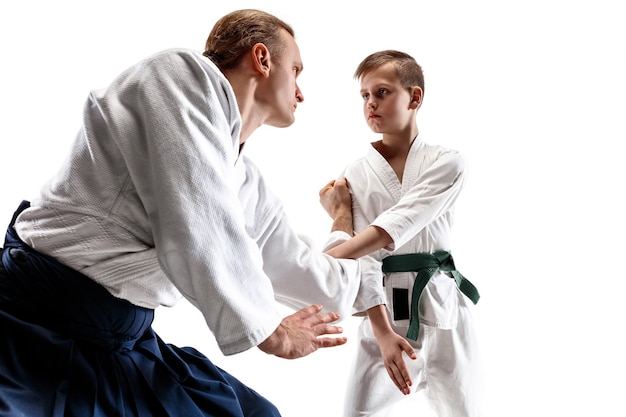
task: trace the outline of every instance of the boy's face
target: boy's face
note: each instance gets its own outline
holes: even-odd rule
[[[360,92],[363,99],[363,112],[368,126],[376,133],[391,134],[404,132],[409,128],[415,119],[415,107],[410,105],[413,99],[408,89],[403,87],[399,80],[393,63],[387,63],[361,76],[361,88]]]

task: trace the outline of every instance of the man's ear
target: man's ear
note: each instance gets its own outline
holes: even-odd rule
[[[423,99],[423,92],[422,88],[416,86],[412,88],[411,94],[411,98],[410,107],[416,109],[420,107]]]
[[[268,48],[262,43],[256,43],[252,48],[251,52],[253,61],[253,65],[254,69],[264,76],[266,77],[269,75],[270,61],[270,54]]]

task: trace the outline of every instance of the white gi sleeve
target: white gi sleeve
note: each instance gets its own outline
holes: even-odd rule
[[[276,329],[281,320],[274,298],[271,282],[264,273],[258,248],[245,231],[243,214],[234,185],[233,172],[239,146],[240,117],[232,89],[225,78],[199,54],[179,51],[159,54],[126,71],[105,91],[92,97],[91,113],[100,113],[111,140],[115,141],[123,156],[132,182],[147,214],[159,262],[163,270],[183,295],[201,310],[223,353],[227,355],[240,352],[261,343]]]
[[[359,286],[359,261],[350,259],[336,259],[311,246],[303,239],[296,235],[289,224],[287,217],[283,213],[271,227],[267,229],[267,234],[261,245],[264,262],[264,271],[271,277],[277,301],[292,308],[299,309],[317,303],[323,305],[325,312],[334,311],[339,313],[342,318],[349,317]],[[333,232],[329,237],[324,249],[349,239],[349,234],[342,232]]]
[[[386,304],[386,299],[383,284],[382,264],[376,253],[360,257],[361,277],[359,289],[353,310],[353,314],[358,315],[365,315],[367,310],[378,305],[382,305]],[[353,195],[352,202],[352,209],[354,229],[357,233],[366,229],[370,223],[358,201]],[[343,178],[343,173],[339,178]]]
[[[256,242],[261,251],[264,270],[273,284],[276,300],[289,307],[299,309],[314,304],[322,304],[325,311],[336,311],[344,318],[349,316],[359,285],[359,261],[349,259],[336,259],[324,253],[296,234],[290,225],[281,204],[268,187],[255,164],[248,158],[242,155],[239,167],[245,164],[245,169],[239,196],[245,211],[248,233]],[[350,235],[338,231],[330,234],[323,250],[327,249],[349,239]]]
[[[359,284],[359,261],[349,259],[336,259],[323,253],[320,249],[309,243],[307,239],[296,234],[290,225],[281,203],[269,188],[257,166],[242,153],[237,165],[241,172],[239,198],[245,211],[247,233],[258,243],[263,259],[263,267],[273,284],[276,300],[289,307],[298,309],[315,304],[322,304],[325,311],[336,311],[344,318],[349,315]],[[324,250],[348,240],[351,236],[346,233],[338,231],[329,234]]]
[[[427,225],[444,213],[452,208],[463,186],[465,177],[465,163],[461,153],[451,150],[447,150],[417,178],[415,182],[396,204],[382,213],[371,224],[380,227],[388,233],[393,240],[392,244],[384,249],[391,250],[401,247],[411,239]]]

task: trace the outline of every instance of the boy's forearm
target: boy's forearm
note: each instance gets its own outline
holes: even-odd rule
[[[327,253],[336,258],[347,258],[356,259],[385,247],[394,241],[392,239],[384,230],[374,226],[368,226],[363,232],[359,233],[351,239],[331,249]]]
[[[367,310],[367,313],[375,336],[378,341],[382,337],[389,332],[394,332],[390,325],[386,311],[386,306],[382,304],[371,308]]]

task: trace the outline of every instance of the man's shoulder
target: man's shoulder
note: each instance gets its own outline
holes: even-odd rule
[[[144,60],[145,61],[157,60],[166,59],[176,56],[190,56],[197,57],[202,56],[200,52],[191,49],[185,48],[167,48],[169,49],[164,49],[147,56]]]

